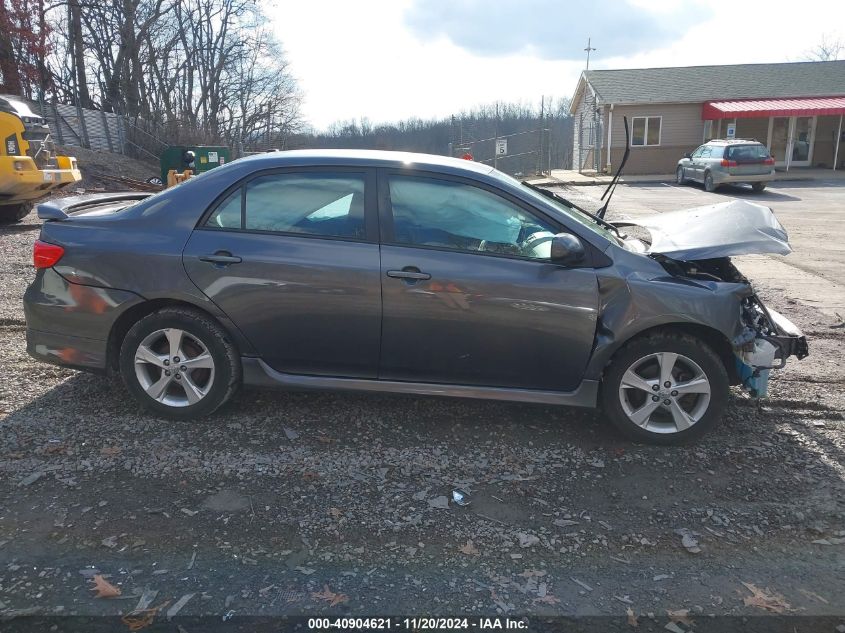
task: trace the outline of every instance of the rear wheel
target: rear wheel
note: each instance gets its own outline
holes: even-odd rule
[[[755,192],[760,192],[764,191],[768,183],[764,182],[754,182],[756,183],[752,183],[752,190]]]
[[[240,360],[235,347],[222,327],[207,315],[195,310],[174,307],[162,309],[138,321],[127,333],[120,350],[120,372],[126,386],[140,404],[157,414],[176,419],[191,419],[208,415],[227,402],[235,392],[240,382],[241,374]]]
[[[0,222],[8,223],[20,221],[29,214],[32,208],[32,203],[24,203],[17,205],[12,205],[0,206]]]
[[[706,172],[704,178],[704,189],[708,192],[715,192],[717,187],[714,182],[711,172]]]
[[[676,173],[676,181],[678,185],[684,185],[686,182],[685,172],[683,166],[678,166]]]
[[[611,421],[619,430],[632,439],[658,444],[680,444],[700,436],[720,421],[727,403],[729,383],[725,367],[718,355],[702,341],[688,335],[668,333],[651,335],[631,341],[615,357],[606,373],[602,386],[602,405]]]

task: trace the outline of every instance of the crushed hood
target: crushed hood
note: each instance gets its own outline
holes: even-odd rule
[[[791,252],[786,231],[776,218],[770,208],[742,200],[731,201],[683,210],[669,212],[633,219],[623,224],[644,227],[651,233],[652,242],[647,252],[662,254],[677,260],[697,260],[751,254],[777,254],[786,255]]]

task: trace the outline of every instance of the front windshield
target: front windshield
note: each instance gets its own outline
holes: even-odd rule
[[[511,176],[497,170],[494,170],[491,175],[511,185],[517,186],[524,192],[536,200],[543,203],[550,204],[569,218],[575,221],[589,230],[597,234],[616,245],[620,246],[624,244],[621,239],[611,231],[597,222],[589,216],[576,209],[565,204],[560,200],[545,196],[539,192],[525,185]]]

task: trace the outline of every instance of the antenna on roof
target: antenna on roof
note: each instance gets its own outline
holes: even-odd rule
[[[588,42],[587,46],[584,50],[585,50],[587,54],[586,65],[586,70],[589,70],[589,66],[590,56],[591,51],[596,51],[597,49],[593,47],[591,47],[591,38],[588,37]]]

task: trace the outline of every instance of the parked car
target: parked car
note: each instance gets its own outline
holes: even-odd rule
[[[793,355],[806,356],[806,341],[795,326],[760,302],[748,281],[730,264],[729,255],[751,252],[789,253],[787,235],[767,207],[740,201],[646,218],[640,223],[652,236],[650,245],[564,199],[478,163],[429,155],[365,151],[292,151],[240,159],[157,194],[94,194],[56,200],[37,208],[45,222],[34,248],[35,279],[24,294],[28,352],[42,360],[99,372],[119,372],[133,396],[155,414],[181,419],[204,417],[228,401],[240,385],[342,389],[438,395],[604,408],[608,418],[630,437],[664,444],[699,436],[723,417],[731,384],[741,384],[763,396],[769,368]]]
[[[716,139],[707,142],[679,160],[676,170],[676,179],[678,184],[682,185],[689,181],[702,182],[706,191],[713,192],[721,185],[726,184],[745,183],[750,184],[755,192],[761,192],[775,176],[775,162],[765,145],[753,140],[733,139]]]

